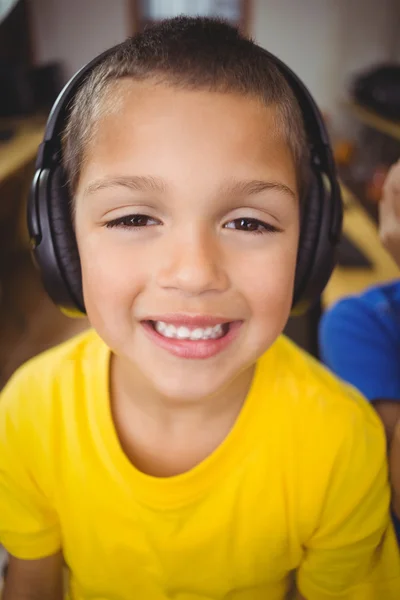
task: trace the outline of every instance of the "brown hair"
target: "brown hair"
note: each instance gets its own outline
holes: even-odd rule
[[[309,173],[309,151],[301,111],[292,89],[278,68],[254,42],[240,34],[238,30],[226,23],[215,19],[182,17],[163,21],[151,27],[120,44],[97,65],[78,91],[72,103],[63,136],[63,164],[72,194],[76,190],[87,147],[94,132],[96,123],[112,103],[106,101],[115,88],[115,83],[123,78],[130,78],[137,81],[150,80],[184,89],[237,93],[260,98],[265,105],[277,106],[278,124],[282,130],[290,147],[296,167],[299,190],[302,196],[307,186]]]

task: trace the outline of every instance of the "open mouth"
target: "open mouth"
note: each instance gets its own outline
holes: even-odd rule
[[[178,326],[160,321],[147,321],[154,331],[164,338],[189,341],[196,341],[196,342],[204,340],[219,339],[225,337],[228,333],[232,323],[223,323],[212,326],[202,328],[200,327],[190,327],[182,325]]]

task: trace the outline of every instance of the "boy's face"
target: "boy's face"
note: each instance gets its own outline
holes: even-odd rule
[[[213,394],[246,373],[283,330],[291,308],[299,231],[299,206],[294,162],[283,136],[276,124],[276,108],[263,106],[258,100],[231,94],[179,90],[168,86],[125,81],[119,83],[124,98],[102,118],[88,152],[76,194],[76,232],[81,261],[85,304],[91,323],[120,360],[138,370],[156,391],[166,396],[191,400]]]

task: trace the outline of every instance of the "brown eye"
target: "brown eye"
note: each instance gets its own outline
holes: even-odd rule
[[[129,217],[128,223],[134,227],[143,227],[148,225],[150,220],[152,220],[150,218],[144,215],[135,215],[131,217]]]
[[[279,231],[277,228],[267,223],[261,221],[257,219],[249,218],[238,218],[231,221],[224,226],[229,229],[234,229],[240,231],[252,233],[258,233],[260,234],[269,232],[271,233]]]
[[[138,228],[143,228],[160,224],[158,220],[151,217],[147,215],[141,214],[137,214],[133,215],[128,215],[109,221],[106,225],[107,228],[121,227],[122,228],[129,228],[133,229]]]
[[[256,231],[263,227],[262,226],[259,222],[251,219],[239,219],[238,222],[237,228],[246,231]]]

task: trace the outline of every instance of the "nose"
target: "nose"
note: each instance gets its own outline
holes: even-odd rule
[[[163,248],[159,263],[158,276],[158,284],[165,289],[175,289],[187,295],[198,295],[208,292],[221,292],[228,288],[229,282],[224,263],[223,252],[217,239],[213,236],[204,231],[192,231],[187,232],[183,237],[172,233],[167,243]]]

